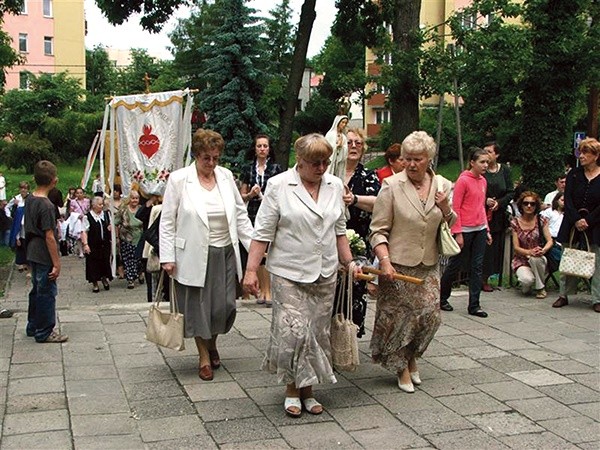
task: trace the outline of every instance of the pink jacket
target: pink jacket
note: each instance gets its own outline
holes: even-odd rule
[[[476,176],[469,170],[465,170],[459,177],[455,184],[452,202],[453,209],[459,217],[451,228],[452,234],[461,233],[463,226],[477,226],[485,224],[488,229],[485,206],[487,186],[487,180],[482,176]]]

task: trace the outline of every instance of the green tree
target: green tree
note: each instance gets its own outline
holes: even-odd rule
[[[146,73],[151,80],[155,80],[160,76],[161,70],[161,63],[149,55],[146,49],[131,49],[131,61],[129,65],[118,70],[116,90],[117,95],[123,95],[139,93],[143,93],[146,89],[145,80]]]
[[[455,42],[451,50],[440,45],[431,47],[425,51],[421,74],[426,88],[422,91],[425,95],[451,93],[460,95],[464,102],[460,110],[463,135],[478,136],[475,144],[482,145],[484,141],[494,139],[501,144],[503,160],[511,160],[518,155],[520,100],[523,80],[531,64],[531,45],[529,31],[518,21],[523,12],[523,5],[502,0],[475,0],[472,5],[454,14],[448,21]],[[443,38],[433,35],[432,41],[443,42]],[[453,79],[457,81],[458,92],[454,92]]]
[[[153,32],[159,32],[166,21],[170,19],[175,10],[180,6],[190,3],[185,0],[130,0],[126,1],[118,0],[96,0],[96,3],[106,16],[110,23],[120,25],[125,21],[133,14],[140,14],[140,23],[144,29]]]
[[[169,35],[173,46],[171,50],[174,57],[173,63],[175,72],[189,87],[203,90],[206,86],[206,82],[201,75],[204,70],[204,62],[200,54],[200,50],[207,42],[207,37],[213,33],[218,21],[218,15],[212,12],[218,0],[214,3],[203,0],[197,2],[191,12],[190,17],[178,20],[178,24],[175,28]]]
[[[0,155],[4,164],[11,169],[15,169],[24,168],[27,173],[32,173],[36,163],[41,160],[47,160],[56,161],[60,159],[57,154],[53,152],[52,145],[49,140],[40,137],[37,131],[30,134],[19,134],[15,136],[13,141],[2,145]]]
[[[51,151],[53,160],[59,158],[66,159],[86,155],[97,129],[102,123],[102,110],[91,113],[82,112],[83,100],[83,93],[78,80],[65,73],[43,74],[37,77],[30,73],[30,90],[10,90],[0,98],[0,135],[13,135],[15,145],[7,145],[7,158],[11,158],[12,167],[18,167],[18,154],[23,151],[22,157],[25,165],[29,164],[30,158],[42,151]],[[38,141],[40,150],[27,147]],[[48,143],[50,150],[46,149]]]
[[[293,37],[295,33],[294,26],[291,20],[293,11],[289,5],[289,0],[284,0],[269,12],[270,16],[264,19],[264,36],[262,43],[264,50],[264,55],[262,59],[263,67],[261,67],[265,87],[263,95],[260,100],[259,105],[260,114],[270,123],[276,123],[279,118],[279,112],[285,102],[285,89],[290,70],[294,44]]]
[[[523,84],[522,103],[522,115],[521,152],[526,156],[523,160],[523,168],[524,180],[527,185],[538,192],[544,192],[564,166],[564,156],[570,151],[574,121],[575,105],[574,98],[583,91],[585,79],[579,73],[580,59],[587,30],[586,21],[590,0],[572,0],[565,2],[554,0],[527,0],[523,16],[531,31],[532,53],[532,63]]]
[[[252,15],[254,11],[245,6],[245,0],[223,0],[215,4],[215,12],[222,21],[211,35],[208,43],[200,49],[206,67],[202,74],[209,86],[204,90],[200,100],[200,107],[207,115],[206,127],[218,131],[226,141],[225,160],[235,164],[243,162],[245,152],[251,147],[254,135],[266,131],[265,127],[258,115],[257,104],[262,94],[261,73],[257,68],[259,55],[256,51],[259,46],[260,31],[256,26],[256,20]]]
[[[319,87],[319,93],[329,99],[337,102],[341,97],[348,96],[355,92],[360,92],[364,94],[364,88],[367,81],[365,73],[365,56],[364,45],[358,41],[344,43],[340,37],[336,35],[331,35],[327,39],[320,53],[312,59],[312,66],[316,73],[324,74],[324,77]],[[329,119],[331,125],[332,118]]]
[[[86,90],[93,95],[109,95],[114,91],[117,73],[114,65],[112,64],[104,47],[98,45],[91,50],[86,50]]]

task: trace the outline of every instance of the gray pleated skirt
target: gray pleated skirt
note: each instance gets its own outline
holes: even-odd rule
[[[233,245],[225,247],[209,247],[206,278],[204,287],[187,286],[175,281],[177,299],[180,311],[184,316],[185,338],[198,337],[209,340],[214,335],[227,333],[233,325],[236,315],[236,263]]]

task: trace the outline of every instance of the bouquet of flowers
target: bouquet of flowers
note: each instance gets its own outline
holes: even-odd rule
[[[349,242],[350,247],[353,257],[365,256],[366,252],[366,245],[363,239],[352,229],[347,229],[346,236]]]

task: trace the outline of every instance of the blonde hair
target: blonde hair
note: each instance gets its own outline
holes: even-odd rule
[[[323,135],[317,133],[313,133],[301,137],[296,140],[294,144],[294,148],[297,159],[302,159],[313,162],[325,160],[331,157],[333,150],[329,143]]]

